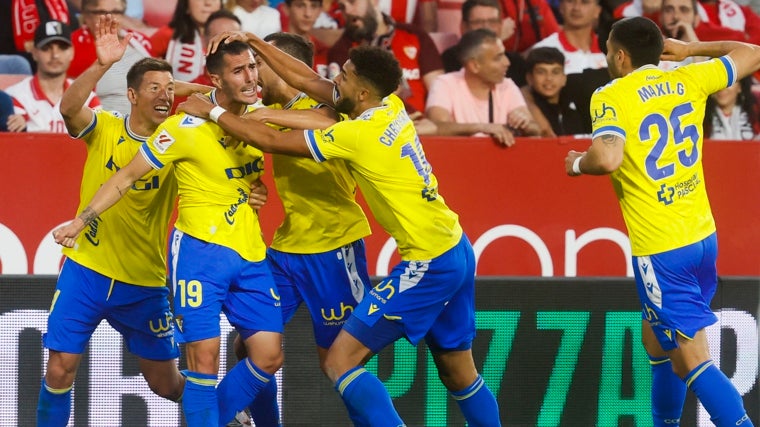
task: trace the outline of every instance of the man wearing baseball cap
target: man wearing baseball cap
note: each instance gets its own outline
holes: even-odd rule
[[[74,55],[71,38],[71,28],[61,21],[47,21],[41,23],[35,31],[32,56],[37,64],[37,73],[6,89],[7,93],[13,97],[14,113],[8,120],[8,130],[12,132],[42,132],[67,133],[64,121],[59,110],[61,97],[70,84],[72,79],[67,79],[66,74]],[[92,108],[98,108],[101,104],[95,94],[91,93],[86,104]]]

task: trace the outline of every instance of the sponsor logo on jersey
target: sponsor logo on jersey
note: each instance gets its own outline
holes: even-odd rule
[[[170,135],[167,130],[164,129],[159,133],[153,141],[153,145],[159,153],[165,153],[168,148],[175,142],[175,138]]]

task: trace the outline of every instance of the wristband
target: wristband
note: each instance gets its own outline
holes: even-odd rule
[[[580,162],[583,157],[584,156],[578,156],[574,161],[572,165],[572,171],[574,174],[581,175],[582,171],[580,169]]]
[[[220,116],[227,111],[222,107],[217,105],[213,107],[209,113],[209,117],[213,122],[217,123]]]

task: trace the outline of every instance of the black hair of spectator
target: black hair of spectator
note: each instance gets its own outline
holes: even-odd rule
[[[214,21],[218,19],[228,19],[232,20],[236,22],[242,27],[242,23],[238,17],[231,11],[227,9],[220,9],[220,10],[213,12],[207,19],[204,25],[204,30],[207,35],[210,24]]]
[[[760,109],[752,92],[752,75],[739,80],[740,90],[737,96],[736,103],[747,116],[753,129],[757,129],[760,125]],[[713,97],[709,96],[706,102],[705,115],[703,123],[704,134],[704,138],[710,138],[713,132],[713,117],[717,114],[716,111],[717,104]]]
[[[151,57],[147,57],[138,61],[131,66],[127,74],[127,87],[138,91],[144,76],[147,72],[156,71],[173,73],[172,66],[166,60]]]
[[[349,59],[354,66],[359,77],[367,81],[377,89],[380,96],[385,97],[392,93],[397,89],[401,82],[402,76],[402,70],[398,61],[390,51],[382,47],[376,46],[360,46],[352,48],[349,52]]]
[[[217,45],[216,51],[207,55],[206,60],[206,67],[209,74],[221,74],[224,67],[224,56],[229,54],[236,55],[246,51],[252,51],[251,47],[246,43],[241,41],[233,41],[229,43],[221,42]]]
[[[281,32],[275,32],[264,37],[264,41],[271,42],[279,49],[309,66],[309,67],[313,67],[314,46],[310,41],[299,35],[291,33]]]
[[[462,22],[467,22],[470,16],[470,12],[477,6],[488,7],[492,7],[498,9],[501,17],[502,11],[501,3],[497,0],[467,0],[462,4],[461,9]]]
[[[564,67],[565,61],[565,57],[563,53],[555,47],[539,47],[530,50],[526,59],[527,71],[532,73],[537,64],[557,64]]]
[[[483,44],[492,42],[501,43],[501,41],[495,33],[490,30],[483,28],[465,32],[458,44],[458,60],[464,65],[466,61],[474,57]]]
[[[173,39],[178,39],[183,43],[191,43],[194,41],[196,30],[196,25],[189,11],[189,0],[178,0],[171,20],[169,23],[169,27],[173,29]],[[222,0],[219,0],[221,9],[222,4]],[[162,0],[149,0],[152,1],[164,1]]]
[[[285,0],[284,3],[289,7],[291,6],[294,0]],[[323,4],[323,0],[306,0],[309,2],[317,2],[321,5],[320,6]]]
[[[616,22],[612,25],[611,31],[609,37],[611,44],[623,49],[631,58],[631,63],[634,68],[638,68],[645,65],[656,65],[660,62],[660,57],[663,51],[664,45],[662,33],[659,27],[651,20],[647,18],[638,16],[623,19]]]

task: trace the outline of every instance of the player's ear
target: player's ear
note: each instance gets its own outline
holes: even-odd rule
[[[127,93],[128,99],[131,104],[135,105],[136,103],[137,93],[135,89],[130,87],[129,86]]]
[[[215,74],[209,73],[208,75],[214,87],[221,89],[222,85],[221,77],[217,74]]]

